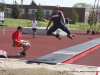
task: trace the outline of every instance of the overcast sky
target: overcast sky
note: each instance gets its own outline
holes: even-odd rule
[[[40,3],[42,5],[52,6],[59,5],[62,7],[72,7],[74,4],[79,3],[85,3],[94,5],[95,0],[34,0],[34,2],[38,5]],[[29,5],[30,4],[32,0],[23,0],[23,4],[25,5]],[[13,1],[15,0],[4,0],[5,2],[5,3],[9,4],[13,4]],[[21,4],[21,0],[16,0],[18,4]],[[2,0],[0,0],[1,3]],[[97,0],[97,1],[98,1],[99,0]]]

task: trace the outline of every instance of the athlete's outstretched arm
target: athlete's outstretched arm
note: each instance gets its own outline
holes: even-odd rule
[[[51,13],[50,18],[47,28],[45,29],[48,30],[48,28],[50,25],[52,21],[52,15]]]
[[[62,11],[60,11],[61,16],[64,24],[65,26],[65,19]]]

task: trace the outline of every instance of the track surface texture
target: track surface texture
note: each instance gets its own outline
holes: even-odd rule
[[[23,48],[17,47],[15,52],[15,47],[12,47],[12,45],[13,44],[12,37],[12,33],[18,29],[16,28],[11,28],[7,27],[5,28],[5,32],[4,36],[3,33],[2,35],[3,29],[4,28],[0,27],[0,50],[4,50],[6,51],[8,56],[9,56],[10,55],[10,59],[11,58],[14,59],[29,60],[37,58],[51,53],[56,51],[60,50],[76,45],[92,40],[98,38],[100,38],[100,33],[94,35],[93,36],[91,31],[88,35],[86,31],[71,30],[71,33],[75,35],[74,39],[73,40],[68,38],[67,36],[61,36],[61,40],[60,40],[53,36],[41,35],[36,35],[34,39],[33,36],[29,34],[22,34],[22,40],[29,40],[31,42],[31,46],[29,50],[26,51],[26,53],[27,57],[17,57],[16,55],[23,50],[21,49]],[[100,55],[100,48],[98,48],[98,49],[90,53],[83,57],[78,60],[77,60],[71,64],[87,65],[90,66],[100,66],[99,53]],[[10,54],[11,47],[12,49],[11,53],[12,52],[11,56]]]

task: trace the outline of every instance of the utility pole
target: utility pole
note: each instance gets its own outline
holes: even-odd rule
[[[21,5],[20,16],[20,20],[22,17],[22,12],[23,0],[21,0]]]

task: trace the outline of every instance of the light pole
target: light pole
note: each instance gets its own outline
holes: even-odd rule
[[[69,28],[69,17],[68,19],[68,30]]]

